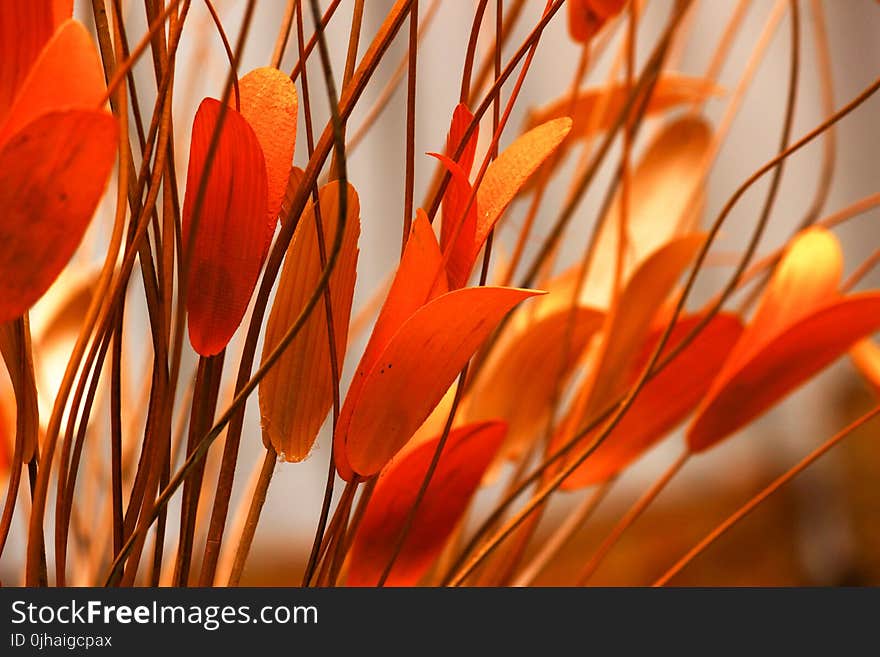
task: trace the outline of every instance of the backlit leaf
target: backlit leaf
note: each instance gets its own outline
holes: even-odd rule
[[[240,98],[240,111],[253,129],[262,148],[266,164],[268,192],[268,212],[273,228],[282,205],[290,174],[296,140],[298,99],[295,87],[289,76],[273,67],[262,67],[252,71],[239,80]]]
[[[315,307],[301,331],[259,385],[259,399],[264,440],[288,461],[299,461],[306,457],[333,402],[333,385],[325,308],[323,302]],[[318,281],[322,272],[313,205],[309,204],[301,218],[288,250],[267,324],[263,353],[264,357],[273,350],[304,308]],[[341,370],[345,354],[358,254],[357,242],[360,231],[358,197],[353,187],[349,186],[346,225],[341,250],[329,283],[337,361]],[[339,223],[339,182],[333,181],[320,190],[320,214],[323,228],[325,248],[329,250],[334,240]]]
[[[68,262],[80,243],[104,190],[115,159],[117,144],[117,123],[107,112],[94,109],[52,112],[34,120],[10,139],[0,150],[0,205],[3,209],[0,219],[0,323],[18,317],[42,296]]]
[[[1,124],[20,86],[43,47],[52,35],[54,25],[50,0],[6,0],[0,13],[0,124]]]
[[[880,293],[864,293],[833,301],[788,328],[757,351],[752,351],[746,342],[749,332],[748,328],[736,348],[703,401],[688,432],[688,443],[691,450],[697,452],[708,449],[760,415],[841,356],[860,339],[880,329]],[[735,353],[741,349],[749,349],[750,359],[744,362]]]
[[[204,99],[194,118],[183,216],[184,245],[194,239],[188,282],[187,308],[190,340],[195,350],[203,356],[215,355],[224,349],[241,322],[261,269],[269,228],[266,221],[267,189],[265,161],[257,137],[245,119],[232,108],[227,108],[211,169],[205,172],[205,160],[220,110],[220,103],[213,99]],[[207,173],[207,183],[196,230],[193,235],[195,203],[202,174]]]
[[[658,374],[647,382],[618,424],[602,443],[566,481],[563,488],[572,489],[602,482],[615,475],[635,460],[684,420],[700,401],[742,332],[742,323],[735,315],[721,314],[711,320],[686,348]],[[646,366],[664,331],[664,327],[650,335],[642,350],[629,367],[627,386],[633,386]],[[679,344],[702,319],[698,314],[679,319],[660,358],[664,358]],[[596,433],[584,438],[584,444],[589,443]]]
[[[68,20],[62,24],[42,50],[20,87],[0,130],[0,144],[4,143],[34,119],[49,112],[65,109],[96,109],[106,90],[101,62],[91,37],[83,25],[73,20]]]
[[[444,544],[464,512],[503,439],[506,427],[502,421],[471,424],[451,431],[433,476],[414,518],[405,541],[386,582],[390,586],[415,586],[442,551]],[[403,450],[383,469],[353,543],[347,586],[376,586],[392,555],[392,551],[403,528],[441,437],[437,437]]]
[[[345,404],[349,408],[345,423],[341,421],[336,433],[344,439],[347,461],[354,472],[362,476],[374,475],[403,447],[441,399],[462,368],[508,312],[517,304],[539,292],[512,288],[478,287],[453,291],[436,298],[415,312],[399,329],[369,371],[359,368],[354,377],[364,379],[356,398],[349,392]]]

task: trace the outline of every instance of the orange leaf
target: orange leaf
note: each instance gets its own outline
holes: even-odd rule
[[[296,140],[298,99],[295,87],[289,76],[273,67],[262,67],[252,71],[239,80],[240,98],[240,111],[253,129],[262,148],[266,164],[268,191],[268,212],[273,230],[282,205],[290,174]]]
[[[629,93],[624,82],[608,86],[588,88],[579,92],[573,101],[568,93],[547,105],[533,110],[528,114],[527,127],[533,127],[562,116],[571,116],[573,123],[571,131],[566,141],[566,146],[575,140],[586,139],[609,129],[625,106]],[[645,111],[647,115],[659,114],[679,106],[704,100],[721,94],[723,90],[708,79],[683,75],[671,72],[664,72],[657,81]],[[594,116],[599,107],[605,108],[601,116]],[[697,117],[689,117],[693,120],[702,120]]]
[[[732,361],[743,363],[790,326],[837,298],[843,267],[843,256],[838,241],[833,234],[822,228],[815,227],[802,232],[793,240],[776,269],[763,294],[742,343],[732,356]]]
[[[608,20],[620,12],[626,4],[626,0],[568,0],[569,32],[572,39],[581,43],[588,43]]]
[[[662,247],[645,260],[628,282],[607,316],[593,366],[588,373],[568,415],[554,438],[554,445],[564,442],[580,429],[581,424],[603,410],[626,390],[628,366],[635,354],[638,353],[653,327],[655,318],[663,309],[666,301],[684,271],[692,260],[704,239],[703,234],[692,234],[677,239]]]
[[[443,199],[443,220],[441,228],[441,251],[452,250],[446,266],[446,270],[450,286],[455,289],[462,287],[466,284],[473,265],[471,254],[476,235],[477,217],[477,206],[475,201],[471,203],[466,216],[463,215],[472,194],[472,188],[464,171],[456,162],[442,154],[430,153],[429,155],[437,158],[449,171],[452,178]],[[454,246],[449,243],[455,238]]]
[[[5,477],[10,467],[13,454],[13,449],[12,434],[3,409],[2,404],[0,404],[0,478]]]
[[[266,220],[267,188],[265,162],[257,137],[245,119],[231,107],[227,109],[211,169],[205,172],[205,159],[220,111],[220,102],[213,99],[205,99],[197,110],[193,125],[183,218],[184,245],[194,240],[188,279],[187,310],[189,317],[189,336],[194,349],[203,356],[215,355],[224,349],[241,322],[261,269],[268,231]],[[194,207],[202,174],[208,177],[195,235],[192,234]]]
[[[71,18],[73,13],[73,0],[52,0],[52,14],[54,25],[59,25],[66,20]],[[26,0],[31,2],[34,0]]]
[[[876,394],[880,395],[880,348],[870,339],[864,339],[855,344],[849,351],[849,355],[854,364],[862,376],[870,385]]]
[[[357,399],[367,376],[392,338],[408,318],[430,300],[448,291],[445,273],[441,271],[442,256],[429,220],[423,210],[418,209],[403,255],[351,384],[339,418],[338,426],[347,426],[353,406],[348,399]],[[341,476],[348,481],[353,476],[338,429],[334,441],[334,460]]]
[[[374,475],[405,445],[441,399],[460,371],[507,313],[517,304],[539,292],[514,288],[478,287],[452,291],[433,300],[415,312],[399,329],[370,370],[359,369],[355,376],[364,379],[358,396],[348,395],[345,404],[349,408],[346,422],[340,422],[336,433],[344,439],[347,461],[354,472],[362,476]]]
[[[711,320],[686,348],[657,375],[648,381],[613,431],[593,453],[565,482],[564,489],[574,489],[602,482],[615,475],[635,460],[684,420],[698,404],[742,332],[742,324],[738,317],[728,314],[720,314]],[[655,330],[629,368],[627,387],[634,385],[647,364],[665,329]],[[698,314],[678,320],[662,353],[661,359],[679,344],[702,319]],[[584,445],[591,440],[594,435],[584,439]]]
[[[0,206],[3,210],[0,222],[0,323],[18,317],[42,296],[69,261],[81,241],[103,192],[115,159],[117,143],[117,127],[115,119],[106,112],[94,109],[53,112],[36,119],[15,135],[0,149]]]
[[[271,446],[288,461],[300,461],[306,457],[333,402],[333,386],[325,307],[321,302],[314,309],[298,335],[259,385],[259,397],[264,443]],[[273,350],[304,308],[318,281],[322,272],[313,206],[309,203],[301,218],[288,250],[267,324],[263,353],[264,358]],[[359,203],[354,187],[348,186],[347,222],[340,253],[329,282],[337,363],[341,369],[345,354],[358,255]],[[326,248],[331,249],[339,223],[339,183],[335,181],[323,187],[319,194],[320,212]]]
[[[73,20],[68,20],[61,25],[42,50],[20,87],[0,130],[0,145],[5,142],[34,119],[49,112],[72,108],[96,109],[105,92],[103,69],[96,49],[89,34],[83,25]]]
[[[630,200],[626,223],[626,246],[621,278],[625,282],[646,257],[681,233],[693,229],[697,214],[687,216],[690,204],[703,178],[703,162],[711,143],[711,129],[704,119],[697,117],[684,117],[665,126],[653,139],[633,173],[630,191]],[[604,221],[584,288],[583,303],[607,308],[613,295],[614,273],[618,258],[622,199],[618,192]]]
[[[5,0],[0,16],[0,124],[1,124],[20,86],[43,47],[52,35],[53,27],[52,10],[49,0]]]
[[[540,431],[545,427],[554,401],[564,390],[567,381],[591,339],[602,326],[605,314],[592,308],[579,307],[574,309],[564,308],[534,321],[496,347],[472,386],[462,412],[469,421],[473,421],[498,417],[508,422],[508,434],[500,457],[517,459],[531,442],[540,438]]]
[[[747,342],[750,330],[745,331],[740,341],[752,356],[744,363],[737,355],[741,348],[739,343],[702,403],[688,433],[688,443],[691,450],[697,452],[708,449],[764,412],[845,353],[857,341],[880,329],[880,293],[865,293],[851,296],[831,303],[789,327],[757,351],[751,350]]]
[[[454,110],[452,122],[447,137],[445,154],[452,159],[462,141],[463,137],[474,117],[465,104],[458,104]],[[478,124],[457,161],[467,176],[471,174],[479,133],[479,126]]]
[[[414,518],[405,541],[386,582],[390,586],[415,586],[439,555],[446,541],[464,512],[504,437],[506,427],[503,422],[493,421],[473,424],[451,431],[433,476]],[[391,558],[394,547],[403,528],[441,437],[437,437],[404,450],[383,469],[353,543],[347,586],[375,586]]]
[[[476,258],[480,249],[494,226],[521,188],[540,166],[559,146],[569,133],[572,123],[567,116],[544,123],[520,136],[503,151],[488,167],[477,192],[478,219],[474,243],[471,256],[473,262]]]

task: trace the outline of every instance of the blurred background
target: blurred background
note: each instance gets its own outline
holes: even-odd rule
[[[880,444],[875,423],[865,426],[759,509],[692,564],[674,583],[709,585],[801,585],[880,584]],[[763,486],[877,401],[847,358],[842,360],[720,447],[694,459],[615,549],[592,581],[596,584],[646,585]],[[360,195],[362,228],[355,314],[388,276],[399,255],[404,198],[405,82],[348,161],[349,177]],[[304,463],[278,465],[242,584],[295,585],[309,549],[323,492],[331,436],[326,426],[311,456]],[[785,9],[709,178],[704,223],[712,220],[737,186],[776,152],[782,124],[789,65],[790,13]],[[463,59],[475,5],[472,0],[441,0],[419,46],[416,139],[416,203],[425,196],[435,163],[423,153],[442,150],[452,111],[458,100]],[[203,96],[220,97],[229,65],[204,3],[195,0],[178,57],[174,112],[177,167],[183,191],[191,120]],[[870,0],[820,1],[826,18],[832,63],[834,107],[841,107],[880,73],[880,6]],[[874,97],[837,126],[833,179],[822,217],[878,190],[877,156],[880,151],[880,98]],[[681,435],[675,433],[629,470],[563,555],[549,566],[537,583],[565,585],[568,574],[579,569],[619,516],[681,451]],[[569,87],[581,52],[569,37],[563,10],[546,30],[501,145],[516,138],[528,110],[564,95]],[[823,145],[820,139],[788,160],[778,199],[757,257],[782,245],[808,209],[819,180]],[[734,0],[697,1],[686,24],[687,36],[674,55],[674,70],[696,76],[703,75],[723,29],[739,3]],[[811,2],[801,1],[801,67],[793,136],[797,139],[824,119]],[[777,2],[756,0],[749,4],[718,81],[728,93],[734,89]],[[240,69],[242,73],[268,64],[287,3],[282,0],[260,1]],[[844,247],[847,275],[878,247],[880,211],[874,210],[835,229]],[[576,258],[590,232],[618,151],[614,152],[581,206],[560,259],[560,267]],[[718,252],[740,251],[756,220],[767,186],[763,180],[740,201],[717,244]],[[350,132],[358,127],[407,52],[405,28],[394,42],[350,121]],[[248,407],[233,510],[263,452],[255,400]],[[639,29],[638,61],[646,60],[673,4],[671,0],[648,0]],[[344,0],[327,31],[338,81],[344,66],[353,2]],[[551,186],[534,234],[544,235],[562,201],[577,158],[570,157]],[[15,583],[20,569],[24,517],[19,511],[0,571],[2,582]],[[510,210],[496,239],[496,261],[511,253],[527,204],[518,203]],[[329,119],[319,57],[312,57],[308,69],[316,127]],[[393,3],[389,0],[367,0],[360,49],[362,54]],[[539,19],[544,2],[529,2],[503,54],[506,61]],[[215,0],[218,12],[233,44],[238,34],[245,2],[239,0]],[[696,301],[704,301],[731,273],[727,266],[710,267],[701,278]],[[151,64],[146,57],[136,68],[142,106],[151,107],[155,85]],[[575,495],[557,494],[534,545],[566,514]],[[128,38],[135,42],[146,29],[142,2],[126,2]],[[66,358],[62,348],[53,361],[46,355],[41,386],[50,391]],[[619,40],[615,38],[589,77],[589,84],[603,84]],[[343,391],[364,345],[366,332],[351,344],[345,364]],[[135,309],[127,315],[129,339],[136,342],[147,326]],[[100,238],[86,241],[80,261],[99,263]],[[706,104],[706,115],[717,124],[727,104],[725,95]],[[494,3],[489,2],[480,49],[490,49]],[[294,32],[280,67],[289,72],[297,62]],[[305,134],[301,115],[295,164],[306,163]],[[90,4],[76,0],[76,16],[93,28]],[[93,227],[97,236],[109,224],[112,207],[106,204]],[[497,498],[500,483],[479,493],[482,506]],[[649,121],[638,143],[643,146],[659,122]],[[184,365],[192,371],[196,361],[187,344]],[[226,360],[228,378],[237,366],[237,356]],[[861,286],[876,287],[880,279],[873,274]],[[137,390],[130,389],[127,403],[137,404]],[[422,17],[433,3],[420,0]],[[132,298],[142,302],[142,293],[133,285]],[[48,314],[52,295],[40,304]],[[313,30],[306,10],[306,34]]]

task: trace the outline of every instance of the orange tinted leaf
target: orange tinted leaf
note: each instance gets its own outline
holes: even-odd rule
[[[868,382],[875,393],[880,394],[880,348],[871,339],[866,339],[860,341],[851,348],[849,352],[849,356],[864,379]]]
[[[507,147],[488,167],[477,192],[478,220],[471,259],[475,260],[480,249],[494,226],[521,188],[547,158],[551,155],[567,136],[571,128],[571,119],[563,117],[545,123],[523,134]]]
[[[4,145],[0,151],[0,205],[3,209],[0,219],[0,323],[19,316],[42,296],[68,262],[80,243],[104,190],[115,159],[117,143],[117,127],[115,118],[100,110],[69,110],[47,114],[33,121]]]
[[[430,223],[424,211],[418,209],[403,255],[349,389],[340,414],[338,426],[347,425],[354,405],[348,399],[357,399],[367,376],[392,338],[406,320],[427,302],[448,290],[445,273],[441,271],[442,255]],[[334,459],[342,477],[349,481],[353,473],[348,465],[346,453],[340,437],[341,433],[337,431],[334,441]]]
[[[568,23],[570,36],[576,41],[586,44],[600,30],[609,19],[621,11],[627,0],[568,0]]]
[[[452,291],[433,300],[415,312],[400,328],[368,372],[359,369],[355,376],[364,379],[358,397],[347,396],[345,406],[349,407],[350,419],[340,423],[336,433],[343,435],[347,460],[354,472],[364,477],[375,474],[403,447],[441,399],[470,358],[508,312],[517,304],[539,292],[512,288],[478,287]]]
[[[73,13],[73,0],[52,0],[52,14],[54,25],[59,25],[66,20],[71,18]]]
[[[643,343],[652,327],[652,321],[697,253],[705,238],[704,234],[692,234],[673,240],[650,256],[634,273],[608,317],[604,331],[606,340],[595,376],[596,386],[594,390],[592,411],[603,408],[615,398],[626,382],[626,366]]]
[[[415,516],[405,541],[386,582],[390,586],[415,586],[442,551],[444,544],[464,512],[504,436],[506,425],[501,422],[482,422],[451,431],[433,476]],[[353,543],[347,586],[375,586],[391,558],[394,547],[403,528],[441,437],[437,437],[404,450],[383,469]]]
[[[613,402],[626,389],[629,364],[641,348],[654,326],[655,319],[664,307],[667,299],[680,277],[694,257],[705,237],[700,234],[693,234],[676,239],[659,249],[642,263],[625,287],[606,318],[601,334],[603,342],[598,345],[595,360],[567,417],[554,437],[554,445],[564,442],[578,430],[580,426]]]
[[[1,124],[20,86],[43,47],[52,35],[53,27],[52,9],[49,0],[6,0],[0,13],[0,124]]]
[[[842,355],[860,339],[880,329],[880,293],[866,293],[832,302],[786,329],[744,362],[733,354],[724,367],[700,407],[688,433],[688,445],[695,452],[708,449],[767,410]],[[745,342],[748,337],[748,329],[739,342]]]
[[[459,104],[455,108],[451,125],[447,138],[445,154],[452,159],[474,117],[465,104]],[[460,165],[466,176],[471,174],[479,133],[479,126],[477,125],[460,156],[456,161]]]
[[[262,148],[266,164],[268,191],[268,212],[273,228],[284,198],[290,174],[296,139],[298,98],[295,87],[288,75],[273,67],[262,67],[252,71],[239,80],[240,98],[240,111],[253,129]]]
[[[799,320],[811,314],[837,297],[843,268],[843,257],[839,243],[834,235],[823,228],[813,227],[799,234],[792,242],[774,271],[741,344],[732,356],[732,360],[741,363],[748,360],[782,332]]]
[[[441,154],[429,154],[435,157],[450,171],[452,178],[443,197],[443,215],[440,246],[442,251],[452,250],[446,266],[449,283],[452,288],[459,288],[466,284],[473,265],[472,253],[476,235],[477,213],[477,203],[472,201],[465,217],[464,213],[472,193],[472,188],[464,171],[456,162]],[[449,243],[455,237],[454,246]]]
[[[701,117],[685,117],[667,125],[655,136],[633,173],[626,227],[626,246],[622,274],[625,282],[645,258],[678,235],[693,228],[692,222],[698,215],[688,217],[689,205],[703,178],[703,161],[709,149],[712,135],[710,126]],[[613,294],[614,274],[618,257],[622,200],[618,192],[604,221],[584,288],[583,302],[600,307],[608,307]]]
[[[57,110],[78,108],[94,110],[104,95],[106,87],[100,58],[89,34],[83,25],[73,20],[68,20],[61,25],[40,53],[18,91],[4,123],[0,129],[0,145],[30,122],[41,115]]]
[[[333,386],[326,316],[323,304],[319,304],[312,312],[301,331],[260,384],[259,396],[264,442],[289,461],[299,461],[306,457],[333,402]],[[273,350],[304,308],[318,281],[322,272],[313,206],[309,203],[300,220],[288,250],[267,324],[263,353],[264,358]],[[355,189],[349,185],[346,228],[340,253],[329,283],[337,361],[341,369],[345,354],[358,255],[359,203]],[[333,181],[320,190],[320,211],[326,248],[334,243],[339,217],[339,182]]]
[[[566,143],[587,138],[608,130],[624,108],[628,95],[627,87],[623,82],[608,87],[594,87],[581,90],[573,101],[568,93],[548,105],[531,111],[527,120],[527,127],[533,127],[562,116],[570,116],[574,122]],[[659,114],[676,107],[720,95],[723,91],[709,79],[688,76],[665,71],[657,81],[645,111],[647,115]],[[602,115],[597,117],[594,113],[601,107],[605,108]],[[700,120],[691,116],[691,120]]]
[[[507,440],[500,456],[514,458],[520,456],[525,447],[540,437],[540,430],[544,428],[557,395],[563,391],[565,384],[590,340],[601,327],[605,314],[592,308],[565,308],[538,319],[492,350],[492,354],[470,389],[462,414],[470,421],[493,418],[503,418],[508,424]]]
[[[564,487],[568,489],[578,488],[602,482],[615,475],[635,460],[684,420],[697,405],[709,387],[743,330],[741,321],[735,315],[721,314],[712,319],[685,349],[657,375],[648,381],[613,431],[583,464],[566,480]],[[634,385],[649,361],[664,331],[665,326],[652,334],[629,368],[627,387]],[[679,319],[660,358],[672,351],[701,320],[702,316],[695,315]]]
[[[245,119],[231,107],[227,109],[207,184],[195,235],[192,234],[194,207],[209,145],[220,111],[220,103],[213,99],[204,99],[194,118],[183,216],[183,243],[194,240],[188,283],[187,306],[190,340],[195,350],[203,356],[215,355],[224,349],[241,322],[260,271],[269,229],[266,222],[267,186],[264,158],[256,136]]]

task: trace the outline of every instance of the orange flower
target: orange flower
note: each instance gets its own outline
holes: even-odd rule
[[[117,123],[100,105],[105,93],[103,70],[97,52],[85,27],[71,19],[61,21],[65,3],[31,0],[17,0],[6,3],[0,17],[0,207],[4,208],[0,228],[0,324],[21,315],[41,297],[65,267],[81,241],[103,192],[115,159],[117,143]]]

